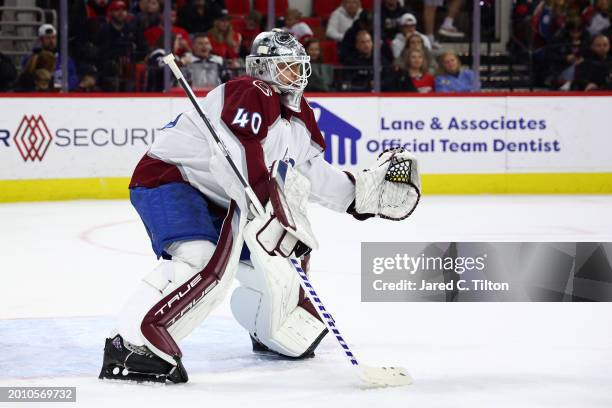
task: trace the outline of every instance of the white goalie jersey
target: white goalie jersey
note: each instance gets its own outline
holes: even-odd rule
[[[269,170],[275,160],[293,161],[295,168],[311,181],[310,200],[338,212],[344,212],[355,199],[355,186],[345,173],[327,163],[322,156],[325,147],[323,138],[317,126],[312,109],[302,96],[299,113],[281,105],[279,94],[263,81],[247,76],[222,84],[209,93],[200,104],[242,174],[257,193],[259,184],[268,178]],[[134,173],[130,187],[152,187],[172,181],[186,181],[200,191],[214,203],[226,208],[232,198],[244,211],[248,204],[242,187],[194,108],[181,114],[159,132],[147,155],[141,160]]]

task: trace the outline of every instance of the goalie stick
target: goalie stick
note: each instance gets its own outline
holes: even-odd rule
[[[364,365],[359,362],[341,334],[333,318],[320,300],[309,279],[297,260],[290,258],[289,262],[300,278],[300,284],[311,301],[315,306],[318,313],[326,326],[333,334],[351,365],[357,369],[359,377],[366,383],[377,386],[397,386],[408,385],[412,383],[412,379],[406,370],[400,367],[373,367]],[[180,85],[187,95],[199,115],[245,190],[246,194],[253,205],[259,217],[265,214],[264,208],[252,189],[235,164],[222,140],[220,139],[212,125],[201,108],[192,89],[186,81],[180,69],[176,63],[174,55],[170,53],[163,58],[164,63],[169,67]]]

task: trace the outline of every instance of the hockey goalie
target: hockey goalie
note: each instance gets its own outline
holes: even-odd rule
[[[240,284],[231,295],[231,309],[237,321],[250,335],[254,352],[269,353],[292,359],[311,358],[327,330],[300,287],[300,279],[285,258],[299,258],[306,272],[310,251],[318,245],[307,216],[307,204],[313,202],[361,220],[372,217],[400,220],[410,216],[421,198],[417,160],[407,151],[396,149],[382,153],[370,169],[352,174],[338,170],[323,159],[325,145],[313,112],[302,94],[310,72],[309,58],[301,44],[289,33],[274,30],[257,35],[246,61],[247,75],[218,86],[201,101],[201,106],[238,168],[265,207],[265,214],[256,216],[241,184],[195,110],[184,112],[164,127],[135,169],[130,184],[130,199],[141,218],[160,264],[144,277],[119,314],[114,331],[106,341],[100,378],[182,383],[188,380],[179,343],[194,330],[224,298],[235,276]]]

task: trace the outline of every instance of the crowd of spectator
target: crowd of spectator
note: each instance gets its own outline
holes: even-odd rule
[[[164,47],[163,0],[83,0],[71,2],[69,30],[68,86],[71,91],[86,92],[104,92],[160,91],[164,89],[163,63]],[[307,91],[370,91],[373,87],[373,60],[374,52],[372,14],[372,1],[346,0],[331,2],[313,0],[313,17],[303,17],[299,10],[289,7],[287,0],[276,0],[277,17],[276,26],[290,32],[303,43],[312,61],[312,73]],[[172,2],[171,19],[171,50],[178,58],[191,84],[197,88],[210,88],[244,73],[244,57],[249,54],[253,39],[265,27],[267,7],[266,1],[206,0],[177,0]],[[427,35],[417,31],[418,21],[413,7],[415,2],[424,7],[426,18],[432,23],[437,8],[443,4],[443,0],[382,0],[381,18],[383,33],[381,52],[384,91],[415,92],[431,92],[437,89],[433,77],[439,65],[436,59],[443,51],[433,33],[433,23],[426,25]],[[61,86],[61,56],[58,51],[56,27],[46,24],[39,28],[38,40],[31,54],[23,59],[17,68],[9,66],[8,59],[0,54],[0,89],[27,92],[57,91]],[[453,19],[464,0],[449,0],[448,13],[437,34],[456,38],[464,36],[453,24]],[[236,3],[248,4],[237,12]]]
[[[591,91],[612,89],[612,55],[610,51],[612,6],[610,0],[548,0],[536,1],[522,0],[517,2],[514,11],[514,28],[522,42],[531,45],[534,69],[535,86],[554,89]]]
[[[90,92],[160,91],[164,89],[162,58],[164,54],[163,0],[84,0],[71,2],[68,71],[68,86],[71,91]],[[514,9],[514,26],[516,34],[526,33],[525,43],[532,44],[536,83],[554,88],[582,90],[610,89],[610,0],[517,0]],[[461,38],[466,35],[456,27],[456,18],[465,0],[382,0],[381,9],[382,42],[380,52],[382,71],[382,90],[390,92],[469,92],[479,88],[474,73],[463,66],[458,55],[441,46],[439,38]],[[305,17],[296,9],[290,8],[287,0],[277,0],[277,26],[290,32],[303,43],[311,58],[312,72],[307,91],[319,92],[338,91],[370,91],[373,87],[373,59],[374,55],[372,1],[344,0],[333,2],[312,1],[314,17]],[[210,88],[244,73],[244,57],[249,54],[252,41],[265,25],[267,8],[266,1],[206,0],[177,0],[172,2],[171,19],[171,48],[183,67],[187,78],[195,88]],[[61,84],[61,56],[57,50],[57,29],[49,24],[39,26],[37,43],[31,54],[23,59],[18,69],[8,66],[8,59],[0,54],[0,90],[44,92],[58,90]],[[436,10],[444,4],[446,12],[440,25],[435,32]],[[418,14],[423,16],[423,24],[419,24]],[[238,3],[248,6],[236,9]]]

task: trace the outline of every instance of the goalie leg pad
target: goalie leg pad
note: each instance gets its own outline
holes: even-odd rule
[[[256,234],[264,221],[257,219],[250,222],[245,229],[245,239],[251,251],[251,260],[253,267],[242,265],[238,272],[237,277],[241,284],[234,292],[231,299],[232,312],[239,323],[260,343],[272,351],[288,357],[300,357],[313,351],[326,332],[325,326],[318,317],[299,305],[301,300],[299,278],[286,259],[269,256],[256,241]]]
[[[144,344],[153,352],[171,364],[176,364],[176,357],[180,358],[182,354],[177,343],[191,332],[222,300],[236,272],[242,245],[242,227],[245,220],[235,212],[235,204],[232,203],[223,224],[217,245],[204,241],[188,241],[175,243],[167,247],[167,251],[174,259],[163,263],[144,279],[137,293],[128,303],[120,320],[118,331],[130,342],[139,345]]]

